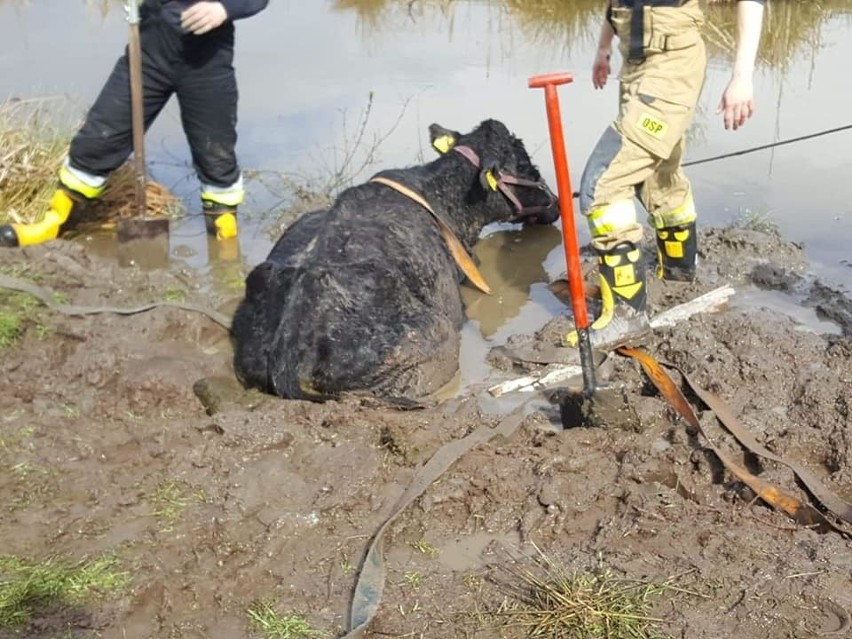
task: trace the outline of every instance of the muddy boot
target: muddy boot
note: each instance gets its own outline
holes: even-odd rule
[[[601,312],[598,318],[591,324],[589,333],[592,347],[597,350],[608,351],[626,345],[640,343],[650,332],[650,326],[646,311],[647,296],[645,278],[646,272],[641,245],[625,242],[607,251],[598,251],[600,286]],[[575,330],[566,336],[566,342],[573,347],[578,344],[578,337]]]
[[[663,280],[691,282],[696,279],[697,251],[697,242],[696,223],[694,222],[678,226],[661,228],[656,230],[656,236],[658,257],[657,276]]]
[[[0,247],[13,247],[38,244],[55,238],[72,223],[79,207],[84,204],[86,198],[80,194],[60,186],[51,198],[48,211],[44,215],[41,221],[27,224],[19,224],[11,223],[0,226]]]

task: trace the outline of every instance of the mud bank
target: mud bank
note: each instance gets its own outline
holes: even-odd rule
[[[19,317],[18,338],[0,357],[0,542],[3,554],[32,558],[115,556],[132,578],[127,589],[82,605],[39,607],[19,629],[0,629],[0,637],[253,637],[246,611],[253,601],[269,598],[280,612],[302,615],[327,638],[342,634],[361,555],[370,537],[417,470],[442,444],[499,421],[479,389],[424,410],[398,411],[356,399],[320,404],[282,400],[233,390],[228,333],[204,315],[171,308],[131,315],[66,316],[0,291],[1,308]],[[530,563],[536,547],[570,571],[606,570],[634,580],[677,583],[680,590],[654,600],[659,634],[697,639],[819,636],[848,628],[852,596],[852,543],[839,534],[811,531],[768,506],[722,468],[701,437],[678,419],[632,359],[615,358],[612,375],[624,383],[640,421],[636,430],[584,429],[560,430],[557,408],[538,395],[519,429],[509,438],[496,438],[466,454],[391,526],[385,544],[387,579],[381,609],[366,636],[463,637],[525,636],[493,614],[509,596],[502,573],[508,563]],[[699,282],[692,284],[649,283],[652,314],[729,282],[738,290],[729,309],[657,331],[645,350],[676,365],[725,400],[764,447],[807,466],[832,492],[852,501],[850,402],[852,395],[852,299],[811,277],[801,248],[773,234],[729,228],[703,231]],[[147,272],[98,259],[77,244],[57,240],[48,246],[0,253],[0,273],[39,282],[73,304],[129,306],[154,300],[183,299],[229,313],[240,293],[211,287],[184,268]],[[785,467],[747,455],[717,427],[713,437],[754,473],[813,503]],[[541,341],[556,341],[569,322],[560,316],[528,333]],[[483,388],[518,371],[493,369]]]

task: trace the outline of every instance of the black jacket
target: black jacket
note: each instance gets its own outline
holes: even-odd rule
[[[143,15],[148,12],[161,13],[165,20],[172,26],[180,29],[180,16],[182,12],[197,2],[207,0],[143,0]],[[230,21],[251,17],[266,8],[269,0],[220,0],[226,10]]]

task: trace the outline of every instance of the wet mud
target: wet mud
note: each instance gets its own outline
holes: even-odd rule
[[[19,340],[0,356],[0,547],[4,554],[28,557],[115,555],[133,577],[127,590],[81,608],[44,611],[20,631],[0,631],[8,637],[251,637],[246,610],[254,600],[272,598],[280,611],[303,615],[328,638],[342,635],[359,562],[370,538],[415,472],[442,445],[500,420],[483,386],[534,370],[537,364],[495,366],[485,384],[423,410],[400,411],[358,397],[318,404],[244,393],[234,385],[228,333],[204,315],[166,307],[130,316],[69,317],[40,307],[28,308]],[[494,612],[508,596],[494,575],[511,561],[526,562],[536,547],[571,571],[606,569],[629,579],[676,582],[681,590],[658,599],[653,612],[664,635],[695,639],[829,636],[848,627],[852,598],[852,541],[837,532],[818,533],[770,507],[722,467],[701,436],[679,419],[633,360],[613,355],[608,376],[622,385],[635,417],[635,428],[562,428],[553,392],[531,393],[529,414],[511,437],[497,437],[467,453],[401,515],[386,534],[384,550],[387,572],[383,601],[366,637],[521,637],[520,631],[494,627]],[[850,402],[852,395],[852,300],[813,277],[800,247],[770,232],[708,228],[702,232],[699,278],[695,284],[649,282],[651,315],[727,283],[738,291],[728,308],[657,330],[643,348],[660,360],[671,362],[724,400],[759,441],[776,454],[803,464],[837,495],[852,501]],[[231,312],[239,293],[209,288],[188,268],[144,271],[90,255],[82,245],[58,240],[50,245],[0,253],[2,273],[36,281],[76,305],[130,306],[174,297]],[[690,398],[713,440],[756,475],[813,504],[788,468],[744,453],[701,404]],[[814,316],[813,326],[748,300],[750,290],[769,291]],[[563,314],[528,334],[544,346],[556,344],[571,320]],[[172,507],[166,511],[157,497],[168,486]],[[0,291],[0,303],[8,308],[21,302]]]

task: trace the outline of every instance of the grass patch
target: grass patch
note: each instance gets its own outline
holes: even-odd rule
[[[160,531],[165,533],[173,531],[175,525],[187,507],[192,504],[204,502],[205,498],[203,491],[192,491],[186,486],[176,481],[167,481],[158,485],[154,492],[150,495],[149,500],[153,507],[153,515],[160,521]]]
[[[23,331],[21,319],[17,314],[0,309],[0,350],[7,348],[17,342]]]
[[[174,302],[184,302],[186,299],[186,292],[180,289],[173,289],[171,288],[166,290],[163,296],[165,301]]]
[[[421,539],[410,544],[413,549],[426,556],[432,558],[436,557],[440,554],[440,550],[424,539]]]
[[[0,431],[0,468],[6,469],[6,486],[11,496],[2,504],[2,510],[16,511],[26,507],[33,503],[41,502],[55,492],[57,485],[56,471],[54,469],[41,467],[22,460],[26,458],[26,452],[35,445],[32,439],[36,430],[29,426],[9,432]]]
[[[51,558],[39,563],[30,562],[15,556],[0,556],[0,627],[10,628],[19,627],[38,615],[40,611],[82,605],[98,597],[122,590],[130,581],[128,573],[116,569],[117,560],[111,556],[87,561],[73,562],[57,558]]]
[[[267,639],[310,639],[326,636],[323,632],[313,628],[303,616],[291,614],[283,615],[276,611],[274,600],[264,599],[253,602],[249,607],[247,613],[251,630],[260,634]]]
[[[7,504],[11,511],[21,510],[35,503],[41,503],[56,492],[57,486],[57,474],[55,470],[35,465],[25,462],[21,462],[10,466],[10,476],[14,482],[14,496]]]
[[[514,602],[503,605],[496,613],[498,623],[506,629],[520,630],[525,638],[592,639],[662,639],[667,636],[658,629],[664,620],[650,615],[655,599],[667,593],[688,592],[674,586],[670,581],[660,584],[616,577],[610,571],[592,572],[571,572],[540,552],[534,568],[513,567],[509,570],[513,577],[510,587]]]
[[[4,434],[0,430],[0,452],[7,451],[17,451],[27,444],[36,434],[35,426],[27,426],[19,429],[17,431]],[[8,415],[9,420],[15,419],[21,415],[16,412]]]
[[[15,292],[8,292],[0,289],[0,352],[16,344],[23,336],[29,326],[34,326],[37,330],[37,334],[41,339],[51,334],[52,330],[49,326],[43,323],[43,316],[39,301],[32,297],[23,293]]]
[[[424,579],[422,574],[418,572],[414,571],[410,571],[403,573],[404,581],[406,585],[412,588],[419,588],[422,584]]]

